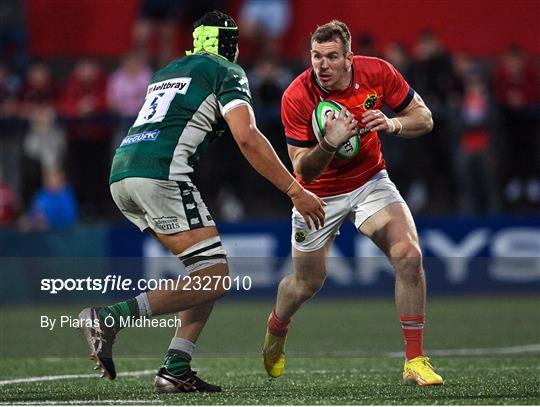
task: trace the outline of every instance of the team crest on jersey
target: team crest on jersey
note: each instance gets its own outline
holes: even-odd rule
[[[376,92],[372,92],[374,93],[369,93],[366,97],[363,103],[363,106],[365,110],[368,110],[373,108],[376,104],[379,97]]]
[[[300,230],[295,232],[295,236],[294,237],[296,242],[300,243],[304,241],[307,237],[307,232],[302,230]]]

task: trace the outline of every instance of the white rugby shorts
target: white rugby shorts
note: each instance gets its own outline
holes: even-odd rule
[[[330,239],[339,234],[339,230],[346,218],[350,219],[357,229],[371,216],[380,210],[393,203],[398,202],[405,203],[395,185],[389,178],[386,170],[381,170],[367,182],[356,190],[343,194],[320,198],[326,203],[325,209],[325,226],[317,230],[308,228],[303,218],[297,210],[293,207],[292,216],[292,229],[291,244],[298,250],[304,252],[311,252],[322,248]]]
[[[195,185],[189,181],[177,181],[161,180],[138,177],[129,177],[115,182],[109,186],[114,201],[125,217],[137,226],[142,231],[150,227],[155,233],[166,234],[171,234],[209,226],[216,226]]]

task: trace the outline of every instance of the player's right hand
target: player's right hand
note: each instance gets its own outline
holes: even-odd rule
[[[308,227],[310,230],[313,224],[317,230],[324,225],[325,217],[324,207],[326,204],[321,199],[311,192],[303,188],[299,192],[291,197],[291,199],[295,207],[303,217]]]
[[[350,112],[344,107],[336,118],[333,110],[328,113],[325,125],[325,140],[336,148],[340,146],[348,140],[358,132],[358,122]]]

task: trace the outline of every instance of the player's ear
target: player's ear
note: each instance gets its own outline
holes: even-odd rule
[[[348,51],[346,55],[346,67],[347,71],[350,70],[351,67],[353,62],[353,53],[350,51]]]

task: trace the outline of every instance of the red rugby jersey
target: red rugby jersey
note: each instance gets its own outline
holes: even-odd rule
[[[288,144],[298,147],[312,147],[318,143],[313,131],[311,121],[311,115],[317,104],[323,100],[333,100],[345,106],[359,120],[362,113],[370,109],[380,109],[383,104],[398,113],[408,105],[414,96],[414,91],[395,68],[387,62],[378,58],[359,56],[354,56],[352,82],[344,91],[328,92],[317,81],[313,68],[309,68],[297,77],[286,90],[282,98],[281,115]],[[382,156],[379,138],[376,132],[371,132],[362,136],[358,154],[351,159],[342,159],[335,157],[317,179],[309,183],[304,183],[296,176],[299,182],[306,188],[319,196],[331,196],[353,191],[362,185],[378,172],[386,167]]]

